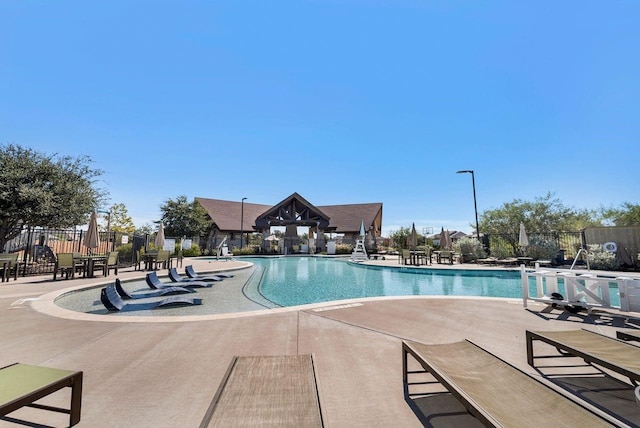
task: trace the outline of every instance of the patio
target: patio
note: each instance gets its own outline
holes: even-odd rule
[[[82,284],[99,284],[113,278],[99,278],[52,282],[50,276],[23,278],[0,285],[1,335],[5,351],[0,356],[0,367],[16,362],[84,371],[81,427],[139,427],[196,427],[200,425],[233,356],[312,354],[316,365],[318,389],[325,427],[386,426],[419,427],[428,419],[435,426],[461,426],[476,422],[455,401],[437,409],[437,415],[424,397],[418,396],[406,401],[402,380],[401,341],[405,339],[426,343],[447,343],[468,338],[515,366],[536,377],[542,376],[527,364],[525,330],[563,330],[585,328],[614,337],[621,324],[619,319],[597,319],[555,311],[552,315],[538,314],[545,305],[532,305],[525,311],[521,300],[430,297],[375,298],[275,310],[267,314],[243,313],[194,322],[155,322],[151,316],[146,322],[96,322],[53,317],[33,310],[31,302],[52,291]],[[591,379],[593,390],[605,385],[614,387],[616,398],[612,404],[608,393],[589,393],[592,400],[606,402],[611,411],[635,424],[640,424],[640,407],[636,403],[631,385],[603,377],[600,383]],[[9,416],[46,426],[63,426],[67,420],[66,416],[24,407]],[[237,267],[233,262],[194,262],[197,272]],[[58,393],[45,398],[48,404],[63,406],[68,402],[68,395]],[[124,268],[118,275],[123,279],[142,277],[143,273]],[[397,259],[377,262],[397,266]]]

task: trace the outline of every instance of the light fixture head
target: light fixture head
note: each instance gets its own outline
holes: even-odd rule
[[[473,173],[473,170],[460,170],[455,173],[461,174],[459,173]]]

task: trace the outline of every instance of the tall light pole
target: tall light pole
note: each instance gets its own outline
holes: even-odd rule
[[[240,248],[242,251],[243,245],[243,220],[244,216],[243,212],[244,202],[247,198],[245,196],[241,201],[241,237]]]
[[[480,242],[480,236],[477,206],[476,195],[475,178],[474,171],[472,170],[460,170],[456,172],[459,174],[466,173],[470,173],[472,177],[473,194],[474,200],[474,205],[476,224],[476,228],[477,238]]]

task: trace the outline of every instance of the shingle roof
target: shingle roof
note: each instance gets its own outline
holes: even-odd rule
[[[372,225],[376,217],[382,210],[382,203],[366,203],[364,204],[330,205],[316,207],[330,218],[329,228],[335,228],[335,233],[358,233],[362,220],[367,228]],[[195,199],[206,209],[212,220],[221,231],[240,231],[241,225],[240,219],[242,202],[196,197]],[[252,230],[257,217],[271,209],[272,205],[257,204],[244,202],[244,213],[243,230],[247,231]]]

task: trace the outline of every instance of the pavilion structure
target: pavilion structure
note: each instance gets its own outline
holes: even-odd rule
[[[205,208],[212,223],[211,232],[207,246],[212,248],[226,238],[230,246],[240,247],[241,234],[260,233],[262,237],[262,252],[274,251],[268,238],[272,233],[274,227],[285,227],[284,236],[279,240],[276,252],[284,254],[327,251],[326,234],[340,236],[343,243],[354,243],[360,233],[361,223],[365,225],[367,247],[375,247],[376,238],[380,237],[382,225],[382,203],[374,203],[316,206],[297,193],[294,193],[273,206],[242,201],[230,201],[198,197],[194,198]],[[298,227],[308,228],[309,241],[303,242],[298,235]]]

